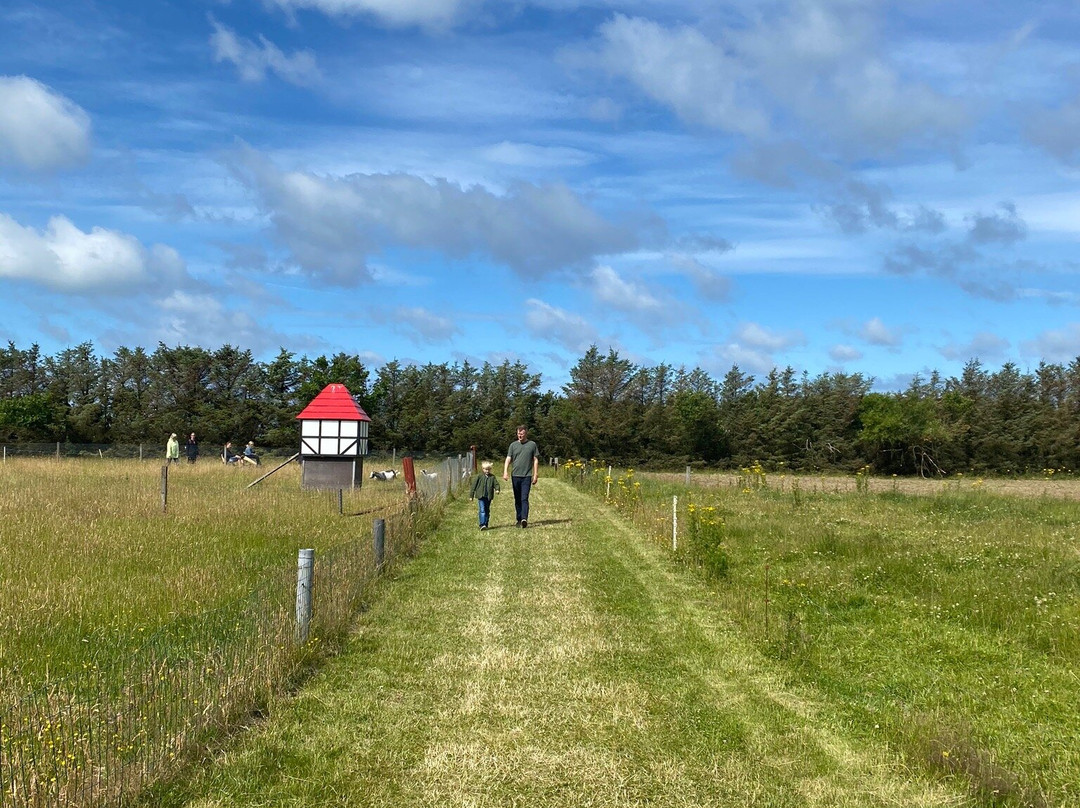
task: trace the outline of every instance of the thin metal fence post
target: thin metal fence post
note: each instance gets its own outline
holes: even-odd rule
[[[373,520],[373,549],[376,572],[381,571],[385,560],[385,519],[378,518]]]
[[[678,497],[676,494],[673,498],[673,519],[672,542],[672,546],[673,552],[677,551],[678,519]]]
[[[301,644],[305,643],[308,639],[312,614],[312,593],[314,562],[314,549],[300,549],[298,555],[298,565],[296,599],[296,629],[297,641]]]
[[[162,466],[161,477],[161,494],[162,512],[167,514],[168,484],[168,475],[169,467],[167,462],[166,464]]]
[[[685,471],[685,484],[687,487],[690,485],[691,475],[691,468],[688,464]]]

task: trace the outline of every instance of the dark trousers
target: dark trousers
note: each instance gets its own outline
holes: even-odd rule
[[[518,477],[513,475],[512,482],[517,522],[527,521],[529,513],[529,498],[532,482],[531,476]]]

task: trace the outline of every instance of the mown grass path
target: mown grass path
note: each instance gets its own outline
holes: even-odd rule
[[[962,792],[907,771],[888,753],[848,738],[828,708],[790,686],[736,633],[710,601],[707,586],[673,565],[613,513],[566,485],[545,478],[533,491],[533,519],[526,530],[513,528],[510,493],[495,500],[494,530],[478,532],[472,503],[455,503],[435,538],[383,590],[344,652],[265,722],[251,729],[197,777],[153,794],[153,804],[194,808],[260,806],[928,806],[969,804]]]

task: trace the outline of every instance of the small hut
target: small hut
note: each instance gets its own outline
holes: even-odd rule
[[[302,487],[309,489],[329,489],[360,488],[363,480],[363,457],[368,454],[368,438],[370,418],[355,401],[343,384],[330,384],[325,387],[297,417],[301,424],[301,439],[300,454],[302,466]]]

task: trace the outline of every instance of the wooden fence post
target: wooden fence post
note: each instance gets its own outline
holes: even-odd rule
[[[162,512],[167,514],[168,484],[168,474],[169,468],[167,462],[166,464],[162,466],[161,477],[161,494]]]
[[[385,519],[373,519],[373,548],[376,571],[381,573],[385,558]]]
[[[298,643],[302,644],[306,642],[308,638],[312,613],[312,592],[314,561],[314,549],[300,549],[298,555],[298,565],[296,599],[296,633]]]

